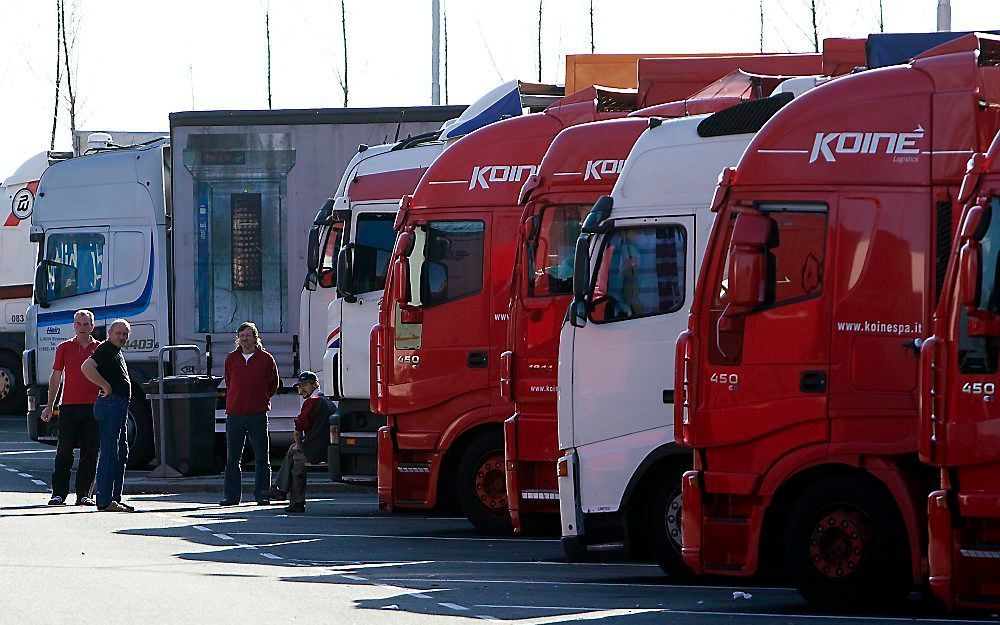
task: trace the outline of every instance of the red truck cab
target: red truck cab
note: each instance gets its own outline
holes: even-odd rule
[[[794,100],[764,125],[735,169],[725,171],[713,201],[717,217],[696,288],[688,329],[678,340],[676,355],[677,398],[674,417],[676,441],[694,449],[694,470],[683,476],[683,558],[696,573],[749,576],[760,570],[782,570],[811,604],[834,610],[867,610],[892,604],[923,578],[925,504],[938,476],[918,462],[918,351],[943,281],[958,206],[956,198],[969,155],[983,151],[1000,124],[1000,73],[995,38],[971,35],[924,54],[910,64],[867,71],[834,80]]]
[[[958,199],[966,205],[953,251],[946,284],[934,320],[934,335],[925,342],[922,350],[920,460],[940,470],[940,488],[930,494],[928,501],[928,552],[930,589],[948,608],[959,607],[1000,610],[1000,408],[997,404],[998,365],[1000,361],[1000,301],[997,281],[998,255],[1000,248],[1000,133],[986,154],[973,155]]]

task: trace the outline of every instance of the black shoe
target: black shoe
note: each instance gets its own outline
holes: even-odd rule
[[[49,500],[47,505],[52,506],[67,505],[63,496],[53,495]]]
[[[118,505],[123,508],[125,512],[135,512],[135,508],[132,506],[128,504],[126,504],[120,501],[117,501]]]
[[[261,498],[256,501],[256,504],[260,506],[267,506],[271,505],[271,503],[270,499],[266,498]]]
[[[284,501],[288,499],[287,494],[281,490],[276,487],[272,487],[269,491],[268,495],[271,500]]]
[[[240,504],[240,501],[236,500],[228,499],[224,499],[217,505],[227,507],[236,506]]]
[[[96,506],[96,501],[92,497],[84,496],[78,496],[75,505],[80,506]]]
[[[305,508],[304,504],[300,503],[297,504],[293,503],[284,508],[284,512],[287,514],[305,514]]]

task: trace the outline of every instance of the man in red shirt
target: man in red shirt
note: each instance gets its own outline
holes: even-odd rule
[[[254,494],[257,505],[269,505],[268,491],[271,479],[269,452],[267,412],[270,408],[270,399],[277,391],[279,384],[278,372],[273,356],[262,348],[257,327],[251,322],[244,322],[238,327],[236,343],[238,348],[228,354],[225,362],[227,459],[224,482],[224,499],[218,503],[222,506],[234,506],[240,503],[242,494],[241,481],[242,477],[240,461],[248,438],[253,449],[256,468]]]
[[[273,499],[285,499],[286,493],[290,504],[283,510],[289,514],[300,514],[305,512],[305,493],[307,474],[306,464],[324,462],[327,457],[327,447],[329,443],[329,418],[332,411],[331,402],[322,394],[316,374],[310,371],[302,371],[295,385],[296,391],[304,400],[294,424],[294,442],[289,449],[278,473],[276,484],[271,491]]]
[[[62,383],[62,393],[58,423],[58,442],[52,477],[52,495],[48,505],[64,505],[68,496],[70,476],[74,460],[74,448],[80,448],[80,461],[75,483],[76,505],[96,506],[92,497],[99,449],[99,425],[94,416],[93,408],[98,394],[98,387],[88,380],[81,371],[81,364],[92,355],[101,341],[93,340],[94,316],[90,310],[78,310],[74,315],[74,338],[61,342],[57,347],[48,388],[48,401],[41,414],[41,419],[46,422],[52,420],[53,407]]]

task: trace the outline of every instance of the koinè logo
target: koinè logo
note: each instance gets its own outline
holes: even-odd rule
[[[474,166],[469,186],[469,191],[477,187],[484,189],[489,189],[491,183],[520,182],[537,172],[537,165],[492,165],[488,166]]]
[[[914,144],[924,137],[925,130],[919,125],[913,132],[900,133],[890,132],[847,132],[817,133],[814,142],[810,155],[809,163],[813,163],[821,157],[827,162],[836,162],[836,154],[903,154],[916,155],[920,154],[920,149]]]
[[[585,169],[584,178],[585,181],[591,179],[602,180],[602,175],[616,175],[621,173],[625,160],[605,159],[603,160],[594,160],[588,161]]]
[[[28,188],[22,188],[13,197],[11,209],[13,214],[17,219],[22,220],[27,219],[31,215],[33,207],[34,195]]]

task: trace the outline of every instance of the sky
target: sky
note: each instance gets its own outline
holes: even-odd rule
[[[268,108],[265,15],[270,17],[272,108],[342,107],[343,50],[339,0],[66,0],[68,33],[76,40],[71,51],[78,130],[167,131],[170,111]],[[812,52],[811,0],[704,0],[696,3],[665,0],[593,0],[595,52],[651,53],[752,52],[761,49],[761,9],[764,15],[763,48],[770,52]],[[348,106],[395,106],[431,104],[431,0],[346,0]],[[49,147],[55,98],[56,52],[56,0],[0,0],[0,182],[30,156]],[[447,97],[451,104],[467,104],[504,80],[538,80],[538,0],[508,0],[504,2],[441,0],[447,23],[448,66]],[[542,81],[563,83],[566,54],[591,52],[589,0],[542,0]],[[861,37],[879,30],[879,0],[816,0],[818,37]],[[937,0],[882,0],[884,32],[921,32],[935,29]],[[1000,0],[952,0],[952,30],[1000,29]],[[62,103],[55,149],[70,149],[67,108]]]

